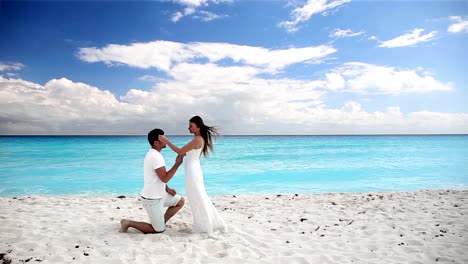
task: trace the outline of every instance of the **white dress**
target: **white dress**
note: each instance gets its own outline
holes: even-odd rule
[[[205,188],[203,174],[200,163],[200,156],[202,148],[190,150],[186,153],[185,168],[185,174],[186,192],[189,200],[193,218],[193,232],[200,233],[206,233],[211,234],[217,230],[224,232],[227,228],[223,219],[216,209],[208,196]]]

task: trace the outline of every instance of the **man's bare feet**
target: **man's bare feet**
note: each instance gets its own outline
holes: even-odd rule
[[[120,222],[121,226],[119,230],[120,233],[126,233],[129,227],[129,225],[128,227],[130,221],[125,219],[122,219]]]

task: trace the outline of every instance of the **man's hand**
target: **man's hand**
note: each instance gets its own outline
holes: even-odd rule
[[[174,196],[175,195],[177,194],[175,190],[170,188],[166,185],[166,192]]]
[[[183,162],[184,155],[177,155],[175,163],[178,165],[182,164]]]

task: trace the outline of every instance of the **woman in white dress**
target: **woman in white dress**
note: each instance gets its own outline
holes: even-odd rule
[[[225,222],[214,206],[207,194],[204,183],[203,174],[200,163],[200,159],[202,152],[206,158],[209,150],[213,151],[212,136],[218,134],[215,128],[205,125],[201,117],[195,116],[189,120],[189,128],[190,133],[194,134],[194,138],[182,148],[178,148],[166,137],[162,135],[158,136],[160,141],[167,144],[171,149],[180,155],[186,155],[185,166],[185,179],[187,196],[190,203],[193,219],[193,232],[212,234],[216,230],[224,232],[227,228]]]

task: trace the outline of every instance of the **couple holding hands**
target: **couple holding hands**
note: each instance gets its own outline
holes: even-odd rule
[[[226,225],[223,219],[217,211],[207,194],[205,188],[202,169],[200,163],[200,158],[202,154],[207,158],[209,150],[213,151],[212,136],[218,134],[215,128],[205,125],[201,117],[195,116],[189,120],[189,132],[195,136],[191,141],[181,148],[177,147],[166,137],[161,129],[154,129],[148,133],[148,141],[151,146],[144,160],[144,186],[141,193],[142,203],[148,214],[151,223],[141,222],[125,219],[121,219],[121,226],[119,232],[125,232],[131,227],[136,229],[146,234],[153,233],[162,233],[165,229],[165,223],[183,207],[185,200],[172,189],[165,184],[170,181],[183,161],[184,154],[186,158],[185,165],[185,180],[187,197],[190,202],[190,206],[193,218],[193,232],[212,234],[215,230],[226,231]],[[178,154],[175,163],[171,169],[166,172],[166,166],[164,158],[160,152],[167,145]]]

